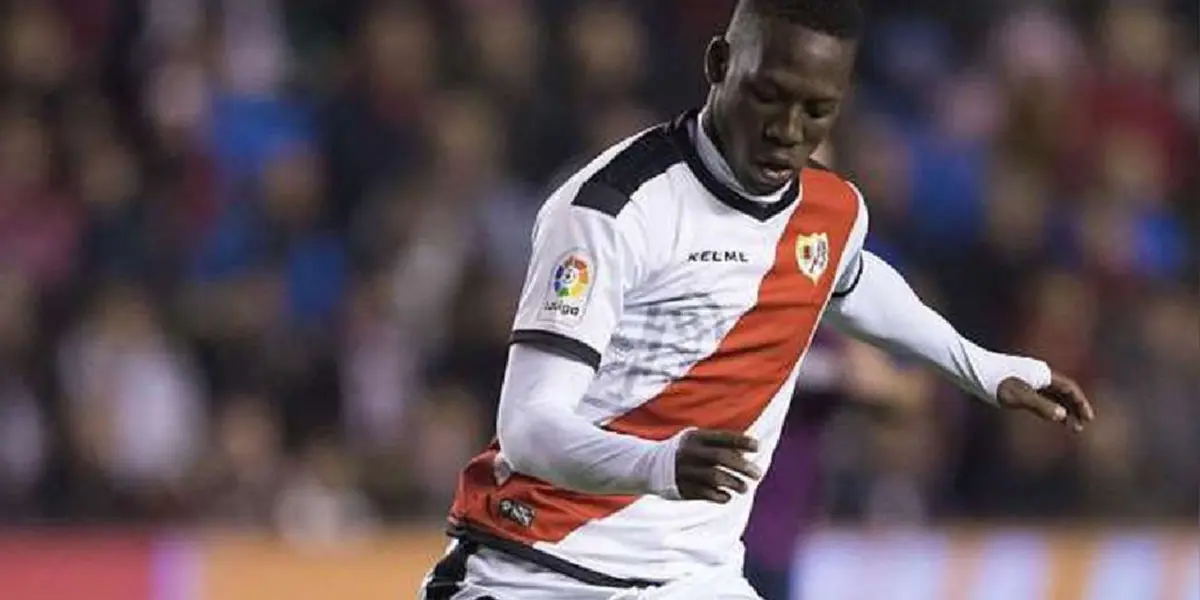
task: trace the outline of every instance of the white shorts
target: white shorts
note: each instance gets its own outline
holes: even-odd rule
[[[640,587],[603,587],[589,584],[501,552],[484,547],[467,550],[456,541],[450,545],[444,558],[425,579],[417,600],[763,600],[744,578],[740,565],[709,569],[698,575],[656,586]]]

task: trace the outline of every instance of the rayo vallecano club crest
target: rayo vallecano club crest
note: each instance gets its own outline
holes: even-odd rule
[[[829,264],[829,240],[825,232],[808,235],[799,235],[796,242],[796,258],[799,271],[815,283],[817,283]]]

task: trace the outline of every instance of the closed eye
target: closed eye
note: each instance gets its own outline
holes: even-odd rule
[[[810,102],[806,103],[805,108],[806,113],[813,119],[823,119],[832,116],[837,108],[837,103],[830,101],[818,101],[816,102]]]

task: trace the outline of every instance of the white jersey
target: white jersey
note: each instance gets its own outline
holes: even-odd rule
[[[754,203],[724,186],[705,168],[692,141],[695,112],[616,144],[574,175],[550,197],[538,215],[533,237],[533,253],[512,334],[513,341],[551,347],[596,367],[596,375],[578,410],[599,427],[652,440],[665,440],[690,427],[743,431],[760,440],[760,451],[751,458],[765,473],[782,429],[800,362],[833,295],[851,290],[862,264],[858,257],[866,232],[867,210],[854,186],[813,162],[773,203]],[[740,537],[750,513],[754,490],[725,504],[673,501],[657,496],[598,496],[566,490],[508,469],[497,442],[464,469],[450,519],[455,530],[557,568],[572,566],[619,578],[654,581],[671,580],[741,559]]]

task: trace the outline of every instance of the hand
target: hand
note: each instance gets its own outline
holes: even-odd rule
[[[748,489],[748,485],[739,475],[756,481],[763,475],[759,469],[744,457],[744,453],[757,451],[758,445],[756,440],[740,433],[708,430],[694,430],[687,433],[681,441],[676,454],[676,485],[682,500],[705,500],[720,504],[728,503],[732,497],[728,490],[744,494]]]
[[[1053,372],[1051,385],[1036,391],[1024,381],[1014,377],[1008,378],[1001,383],[997,392],[998,401],[1003,408],[1028,411],[1048,421],[1065,424],[1077,432],[1081,432],[1086,424],[1092,421],[1095,416],[1094,410],[1078,384],[1069,378]]]

